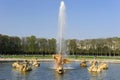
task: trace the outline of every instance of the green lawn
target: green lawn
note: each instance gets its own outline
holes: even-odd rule
[[[1,57],[6,58],[10,58],[23,59],[36,59],[34,58],[41,59],[52,59],[52,55],[44,55],[46,56],[40,55],[5,55]],[[80,56],[68,55],[67,58],[72,59],[94,59],[94,56]],[[97,59],[113,59],[120,60],[120,56],[113,56],[115,57],[107,56],[97,56]]]
[[[69,56],[69,58],[74,59],[94,59],[94,56]],[[115,59],[120,60],[120,56],[98,56],[95,58],[100,59]]]
[[[36,59],[34,58],[41,59],[52,59],[52,56],[50,55],[43,56],[41,55],[4,55],[3,58],[10,58],[23,59]]]

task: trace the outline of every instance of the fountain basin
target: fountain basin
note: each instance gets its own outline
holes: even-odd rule
[[[99,73],[100,74],[89,73],[87,69],[89,67],[84,68],[80,67],[80,62],[71,62],[69,66],[71,65],[72,68],[66,68],[64,74],[61,75],[57,74],[55,70],[50,68],[52,67],[54,63],[51,61],[48,62],[40,62],[41,66],[32,70],[32,71],[24,73],[22,73],[18,71],[13,69],[11,65],[12,65],[13,62],[0,62],[0,80],[119,80],[120,78],[119,73],[120,75],[120,64],[110,63],[108,63],[109,69],[107,70],[105,70]],[[75,69],[72,69],[73,68]]]

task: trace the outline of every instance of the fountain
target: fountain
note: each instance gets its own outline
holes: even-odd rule
[[[94,72],[98,73],[102,71],[103,70],[107,70],[108,69],[108,65],[104,62],[103,62],[99,64],[98,63],[96,59],[94,59],[91,63],[91,65],[88,69],[89,72]]]
[[[31,71],[32,70],[32,66],[35,67],[39,67],[40,65],[40,64],[37,59],[37,57],[35,60],[31,61],[26,60],[21,62],[19,62],[17,61],[12,64],[12,67],[17,70],[23,72]]]
[[[11,66],[13,62],[0,61],[0,80],[49,80],[47,79],[52,80],[119,80],[120,76],[119,77],[120,71],[120,64],[112,63],[108,63],[109,67],[109,69],[107,70],[102,70],[102,71],[98,73],[99,72],[90,72],[87,70],[88,66],[87,68],[83,68],[79,67],[79,62],[73,62],[69,63],[73,66],[72,67],[76,68],[74,70],[70,70],[72,69],[68,70],[64,69],[64,73],[63,75],[59,74],[56,74],[57,72],[51,69],[48,69],[54,65],[52,63],[54,62],[48,61],[44,61],[46,62],[42,61],[40,63],[40,67],[36,68],[33,68],[32,71],[29,71],[25,72],[17,70],[11,67]]]
[[[53,55],[53,57],[55,64],[56,71],[59,73],[63,73],[64,72],[63,67],[63,66],[65,63],[69,63],[70,61],[67,59],[65,59],[62,57],[66,55],[66,45],[65,40],[63,36],[64,34],[64,30],[66,26],[66,12],[65,8],[66,10],[65,6],[64,1],[61,1],[60,7],[59,10],[59,14],[58,27],[59,27],[58,31],[59,29],[58,34],[57,47],[57,53],[59,54]]]
[[[66,50],[66,46],[64,37],[65,33],[64,34],[65,30],[64,32],[66,25],[66,10],[65,5],[63,1],[62,0],[60,6],[59,11],[58,24],[58,33],[57,46],[57,53],[61,52],[63,56],[64,54],[65,56]]]
[[[21,63],[19,62],[18,61],[13,63],[12,66],[13,68],[19,71],[24,72],[31,71],[32,69],[28,61],[26,59],[25,61]]]

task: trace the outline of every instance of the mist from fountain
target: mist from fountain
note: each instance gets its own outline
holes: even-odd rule
[[[57,46],[57,53],[61,52],[63,57],[64,56],[65,56],[67,52],[66,49],[67,51],[65,39],[65,35],[66,21],[66,8],[64,2],[65,1],[61,1],[59,10],[58,23],[58,33]]]
[[[65,28],[66,28],[66,8],[64,3],[64,1],[61,1],[61,3],[60,3],[60,7],[59,7],[59,16],[58,16],[58,39],[57,39],[57,53],[60,53],[62,55],[62,59],[66,58],[68,54],[67,46],[65,41]],[[73,67],[72,68],[70,64],[67,64],[63,66],[63,69],[75,69]],[[54,65],[54,67],[51,68],[56,69],[56,65]],[[58,62],[55,61],[57,64]],[[64,63],[64,62],[61,62],[61,63]],[[57,58],[57,57],[56,57]],[[57,60],[58,60],[58,59]]]

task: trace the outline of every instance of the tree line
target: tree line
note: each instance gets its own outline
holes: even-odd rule
[[[75,54],[78,55],[76,54],[81,55],[89,55],[104,56],[120,56],[120,38],[116,37],[112,37],[114,38],[108,38],[104,39],[104,38],[95,39],[91,39],[79,40],[81,41],[77,40],[73,40],[72,43],[76,43],[75,42],[77,43],[73,46],[72,45],[72,49],[69,50],[73,53],[71,54]],[[77,46],[76,48],[74,47]]]
[[[55,54],[56,52],[56,42],[57,42],[55,38],[48,39],[44,38],[36,38],[36,36],[32,35],[33,36],[25,37],[21,38],[16,36],[12,36],[4,35],[0,34],[0,54],[3,55],[8,55],[6,54],[13,55],[22,55],[20,54],[27,55],[33,55],[37,54],[41,55],[45,56],[43,55],[48,55]],[[66,40],[67,48],[66,48],[70,55],[89,55],[106,56],[120,56],[120,38],[116,37],[112,38],[108,38],[104,39],[103,38],[97,39],[87,39],[83,40],[71,39]]]
[[[37,39],[34,35],[27,37],[20,38],[18,37],[12,37],[14,36],[10,37],[12,36],[2,35],[0,33],[0,54],[13,54],[17,55],[22,54],[26,55],[27,54],[31,55],[34,54],[38,54],[42,55],[49,54],[54,54],[56,50],[56,39],[52,38],[53,39],[38,38]]]

